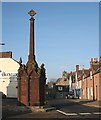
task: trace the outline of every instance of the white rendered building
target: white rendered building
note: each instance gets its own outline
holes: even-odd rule
[[[19,63],[15,60],[12,58],[12,52],[0,52],[0,92],[1,92],[6,95],[6,96],[12,98],[10,97],[17,98],[17,90],[18,92],[17,88],[18,84],[17,83],[17,75],[19,67]]]

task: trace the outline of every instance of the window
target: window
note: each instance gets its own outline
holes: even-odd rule
[[[79,86],[81,89],[82,86],[81,79],[79,82]]]
[[[84,94],[84,88],[83,90],[83,96]]]
[[[63,90],[63,87],[58,87],[58,90],[61,91]]]
[[[88,91],[88,100],[89,98],[89,87],[87,93]]]
[[[90,79],[92,79],[92,71],[90,71]]]
[[[93,96],[93,88],[91,86],[91,96]]]

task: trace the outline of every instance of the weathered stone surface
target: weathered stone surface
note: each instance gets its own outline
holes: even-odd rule
[[[32,106],[40,106],[45,104],[45,91],[46,77],[44,65],[43,63],[40,68],[39,68],[37,63],[35,59],[34,48],[34,20],[33,16],[35,15],[35,11],[34,13],[32,9],[32,13],[31,10],[29,13],[31,17],[30,22],[30,47],[29,52],[28,61],[26,65],[22,64],[22,60],[20,57],[19,65],[20,63],[20,67],[18,71],[18,99],[20,103],[25,105]]]

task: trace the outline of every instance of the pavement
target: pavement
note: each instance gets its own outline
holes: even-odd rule
[[[70,100],[79,104],[83,104],[81,105],[93,107],[101,108],[101,101],[88,100],[76,99],[72,99]]]
[[[54,104],[56,104],[60,102],[61,104],[61,101],[66,101],[64,102],[68,101],[66,102],[70,101],[68,102],[73,102],[81,105],[94,107],[101,108],[101,101],[88,100],[76,99],[59,99],[61,100],[57,99],[52,99],[54,100],[48,100],[47,103],[48,104],[52,106]],[[57,103],[57,101],[58,101],[58,102]]]

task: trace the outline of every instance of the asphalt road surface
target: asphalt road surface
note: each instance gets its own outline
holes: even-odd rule
[[[76,101],[78,100],[72,100],[74,101],[65,99],[64,100],[62,99],[58,100],[58,98],[56,101],[56,99],[48,101],[48,105],[49,105],[51,109],[51,107],[55,107],[56,108],[55,110],[51,110],[47,112],[30,112],[32,111],[28,108],[24,106],[17,106],[17,101],[15,100],[10,99],[6,100],[3,100],[2,112],[3,110],[2,115],[3,119],[8,118],[15,118],[13,119],[17,118],[21,119],[22,118],[30,118],[34,119],[38,118],[42,119],[45,118],[49,119],[50,118],[56,118],[60,119],[59,118],[63,119],[63,118],[67,120],[70,119],[85,119],[85,120],[89,119],[94,120],[92,119],[99,120],[101,119],[101,108],[95,107],[86,106],[79,102]]]

